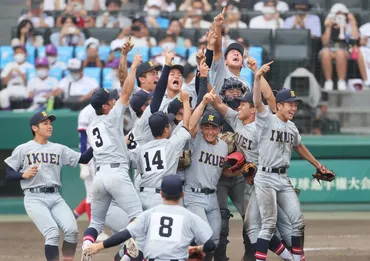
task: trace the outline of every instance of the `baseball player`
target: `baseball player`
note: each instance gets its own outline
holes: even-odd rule
[[[181,153],[186,143],[191,137],[188,131],[191,112],[189,98],[189,94],[184,91],[181,94],[181,98],[183,102],[184,110],[184,118],[182,127],[171,136],[171,124],[175,118],[175,114],[166,114],[160,111],[151,115],[149,119],[149,124],[154,140],[151,141],[143,145],[139,148],[131,152],[135,154],[133,157],[136,161],[137,168],[141,177],[139,187],[140,191],[139,196],[144,210],[148,209],[161,204],[162,200],[159,196],[161,182],[163,177],[176,172],[178,165],[180,153]]]
[[[271,62],[262,66],[255,76],[253,99],[257,111],[256,120],[257,135],[259,138],[259,164],[257,173],[254,180],[255,193],[260,211],[262,222],[262,228],[257,239],[256,250],[256,260],[266,260],[267,253],[270,240],[273,234],[277,219],[277,203],[288,217],[292,224],[292,252],[294,261],[298,261],[304,258],[303,247],[304,220],[299,200],[288,179],[287,172],[290,162],[291,152],[293,148],[300,156],[308,161],[318,169],[325,171],[325,167],[321,165],[301,142],[301,137],[298,130],[293,122],[291,121],[297,109],[297,103],[299,100],[295,95],[294,91],[287,89],[280,90],[276,95],[277,111],[275,115],[265,108],[262,102],[261,95],[261,77],[269,71]]]
[[[179,205],[180,199],[184,196],[182,180],[176,175],[168,175],[162,179],[160,195],[163,199],[163,204],[159,205],[144,212],[124,230],[101,243],[93,244],[88,247],[88,251],[93,254],[98,253],[100,250],[118,245],[123,242],[132,237],[147,237],[144,251],[145,259],[149,261],[160,260],[167,261],[174,260],[183,261],[188,260],[189,252],[189,246],[194,238],[203,245],[192,249],[197,251],[210,252],[214,250],[215,244],[211,238],[212,231],[207,222],[203,220],[183,207]]]
[[[42,111],[33,115],[30,120],[30,125],[34,139],[15,148],[11,156],[4,160],[8,167],[6,173],[9,180],[20,180],[21,187],[24,192],[24,203],[26,211],[28,215],[43,235],[45,239],[45,256],[48,261],[55,261],[59,260],[59,228],[64,232],[64,239],[62,247],[63,260],[73,260],[77,244],[78,229],[76,221],[71,210],[59,193],[61,185],[60,177],[62,165],[68,165],[75,168],[79,164],[87,164],[93,156],[93,152],[91,148],[86,151],[82,154],[74,151],[66,146],[48,141],[52,134],[53,129],[52,122],[56,120],[55,116]]]
[[[193,138],[190,142],[189,147],[192,153],[191,162],[190,167],[185,170],[185,191],[184,204],[187,209],[198,215],[204,220],[208,221],[213,231],[212,238],[217,246],[221,228],[221,217],[216,192],[217,184],[223,169],[224,159],[228,154],[227,144],[217,137],[221,129],[222,119],[216,111],[207,111],[202,115],[207,105],[211,103],[215,98],[214,89],[212,91],[204,96],[202,101],[193,113],[189,124],[190,132]],[[209,253],[205,256],[205,260],[212,260],[213,254]],[[198,132],[198,127],[201,130]],[[200,120],[200,126],[198,126]]]
[[[97,168],[97,171],[93,181],[92,198],[92,217],[89,227],[85,230],[82,248],[83,250],[82,261],[90,259],[89,253],[85,251],[87,246],[95,241],[98,235],[102,230],[109,205],[113,199],[117,202],[118,206],[126,212],[130,220],[134,219],[143,211],[137,194],[132,184],[129,174],[129,159],[123,133],[123,115],[129,104],[129,98],[133,90],[136,70],[142,59],[141,55],[136,54],[129,74],[121,91],[119,100],[116,103],[114,98],[107,90],[102,88],[95,92],[91,99],[91,104],[98,116],[89,126],[86,132],[88,137],[89,143],[94,149],[94,156]],[[134,47],[130,42],[126,42],[123,47],[130,50]]]

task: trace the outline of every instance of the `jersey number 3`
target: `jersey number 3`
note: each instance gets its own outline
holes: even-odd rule
[[[94,151],[105,150],[111,143],[109,136],[105,127],[104,124],[100,123],[88,129],[88,133],[89,142],[92,147]]]
[[[97,127],[93,129],[92,132],[95,138],[96,138],[95,145],[98,148],[102,146],[103,146],[103,141],[100,133],[99,128],[97,128]]]

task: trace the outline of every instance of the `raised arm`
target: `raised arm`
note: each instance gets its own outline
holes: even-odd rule
[[[215,34],[216,32],[217,39],[215,43],[214,50],[214,61],[218,61],[222,56],[223,55],[222,50],[222,27],[224,23],[224,15],[226,8],[224,7],[221,13],[216,16],[213,23]]]
[[[139,65],[141,64],[142,60],[142,56],[138,54],[138,50],[137,50],[132,64],[131,67],[130,72],[128,76],[125,81],[121,91],[119,102],[127,107],[129,103],[129,99],[133,91],[135,85],[135,81],[136,71]]]
[[[226,104],[222,103],[221,99],[217,96],[212,103],[212,106],[219,112],[222,117],[226,117],[225,116],[229,107]]]
[[[189,126],[191,114],[190,101],[190,97],[188,92],[183,90],[182,92],[181,90],[181,96],[180,96],[183,103],[184,112],[183,117],[183,126],[188,130],[189,130]]]
[[[163,68],[161,76],[159,79],[154,91],[152,101],[150,105],[151,114],[152,113],[154,113],[158,111],[162,102],[167,86],[168,82],[168,79],[170,71],[170,67],[174,58],[174,53],[170,52],[169,53],[166,47],[165,54],[165,65]]]
[[[204,96],[202,101],[195,110],[191,116],[189,126],[189,131],[192,137],[195,137],[197,133],[198,129],[198,124],[205,109],[207,105],[214,101],[214,100],[216,97],[215,93],[213,88],[212,91],[208,93]]]
[[[274,61],[272,61],[268,63],[263,65],[258,71],[255,76],[254,86],[253,91],[253,101],[256,108],[259,113],[263,112],[265,110],[264,105],[262,101],[261,94],[261,78],[270,70],[270,66],[269,65]]]
[[[121,52],[121,56],[120,61],[118,73],[119,73],[119,79],[121,86],[123,86],[128,74],[127,65],[127,58],[128,52],[132,49],[134,45],[131,44],[131,36],[130,34],[127,41],[123,46]]]
[[[207,42],[207,47],[205,55],[206,59],[206,64],[209,66],[207,67],[211,67],[213,60],[214,52],[216,43],[218,39],[216,32],[211,29],[207,32],[206,36]]]
[[[204,95],[208,92],[207,88],[209,72],[209,68],[206,63],[204,59],[200,62],[199,71],[199,90],[197,100],[197,106],[202,102]]]

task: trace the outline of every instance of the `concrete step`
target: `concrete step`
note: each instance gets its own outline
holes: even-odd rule
[[[355,127],[351,126],[353,127],[341,127],[340,132],[343,134],[349,134],[366,135],[370,135],[370,128],[368,127]]]
[[[370,91],[351,92],[349,91],[344,92],[338,91],[331,91],[333,92],[328,92],[328,107],[338,107],[359,108],[368,108],[370,111]]]

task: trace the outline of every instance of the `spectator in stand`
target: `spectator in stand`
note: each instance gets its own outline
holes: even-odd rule
[[[163,67],[165,64],[165,50],[167,49],[168,52],[174,52],[175,54],[174,61],[175,64],[179,64],[184,65],[186,61],[185,62],[185,57],[183,57],[175,53],[176,44],[176,36],[173,34],[168,34],[160,41],[159,45],[162,49],[163,47],[163,52],[153,57],[153,59],[156,64],[161,64]]]
[[[77,28],[77,21],[75,17],[71,16],[66,16],[62,18],[62,26],[60,32],[56,32],[51,35],[50,38],[51,43],[57,46],[81,46],[84,44],[85,38],[84,34]]]
[[[311,33],[311,38],[317,38],[321,37],[322,32],[321,31],[321,22],[319,16],[311,14],[309,12],[312,6],[308,0],[293,0],[292,9],[297,12],[297,15],[291,16],[287,18],[284,23],[284,29],[309,29]]]
[[[102,61],[100,60],[98,51],[99,45],[99,40],[95,38],[90,37],[90,38],[86,40],[84,45],[86,50],[86,57],[84,61],[83,62],[83,67],[96,67],[103,68],[104,66]]]
[[[276,4],[276,9],[281,13],[283,13],[289,11],[289,6],[286,2],[278,0],[275,0]],[[262,11],[264,8],[265,4],[266,0],[258,2],[254,5],[254,8],[252,8],[256,11]]]
[[[57,19],[56,22],[57,27],[61,27],[63,25],[63,21],[64,17],[68,16],[72,16],[75,18],[76,22],[76,26],[79,28],[88,28],[93,27],[95,23],[93,18],[87,16],[87,11],[85,10],[83,5],[83,1],[77,0],[70,0],[70,1],[65,10]]]
[[[194,9],[194,5],[193,7],[194,2],[197,2],[197,0],[184,0],[184,2],[180,5],[179,10],[180,11],[188,11]],[[212,11],[212,7],[209,3],[208,0],[200,0],[200,3],[201,1],[203,5],[202,10],[204,10],[204,12],[208,12]]]
[[[120,61],[121,51],[121,46],[122,48],[121,40],[115,40],[111,42],[110,47],[110,53],[106,62],[106,63],[110,63],[116,60]]]
[[[176,5],[176,3],[172,0],[160,0],[161,4],[160,5],[161,11],[166,12],[175,12],[177,8]],[[144,11],[148,11],[148,4],[150,1],[148,0],[144,7]]]
[[[187,63],[191,66],[197,68],[198,63],[197,62],[197,54],[201,52],[204,53],[205,53],[207,45],[207,40],[205,35],[201,37],[198,42],[197,51],[191,54],[188,58]]]
[[[28,46],[32,46],[37,47],[42,46],[44,41],[42,36],[41,35],[36,33],[34,29],[33,25],[31,21],[26,19],[27,20],[23,20],[18,24],[17,29],[17,38],[14,39],[19,39],[19,44]]]
[[[105,2],[106,6],[106,12],[103,14],[97,17],[96,21],[95,26],[99,28],[103,27],[108,28],[122,28],[131,26],[132,22],[129,18],[119,13],[121,8],[121,0],[108,0]]]
[[[121,87],[121,86],[118,75],[118,70],[120,61],[119,59],[115,59],[111,62],[106,64],[105,68],[112,68],[111,75],[111,79],[112,85],[111,89],[117,89],[120,93]]]
[[[253,29],[272,29],[274,30],[283,27],[284,21],[280,16],[279,9],[278,11],[276,7],[277,3],[276,0],[265,0],[264,3],[263,8],[261,8],[261,13],[262,11],[263,15],[257,16],[251,19],[250,22],[249,27]]]
[[[241,21],[240,22],[241,16],[238,7],[231,3],[229,3],[226,7],[226,13],[225,26],[229,29],[243,29],[248,27],[247,24]]]
[[[71,100],[82,103],[88,101],[93,93],[99,88],[99,83],[93,78],[83,75],[83,66],[81,60],[73,58],[68,61],[68,69],[70,74],[65,77],[58,83],[59,87],[51,94],[45,96],[48,98],[54,96],[58,96],[63,94],[64,101]]]
[[[169,20],[168,19],[161,16],[161,8],[162,0],[148,0],[147,4],[148,8],[147,13],[146,22],[149,28],[168,28],[169,24]]]
[[[338,3],[333,5],[325,21],[325,30],[321,38],[323,47],[319,54],[325,78],[324,90],[329,91],[333,90],[332,72],[333,68],[332,61],[336,59],[336,67],[338,79],[337,88],[339,91],[343,91],[347,90],[346,75],[347,77],[347,61],[349,57],[349,53],[348,50],[350,45],[356,45],[359,37],[359,32],[356,19],[353,14],[350,13],[347,7],[344,4]]]
[[[203,13],[207,12],[206,11],[205,3],[201,0],[192,0],[192,3],[190,7],[187,11],[188,11],[180,21],[182,25],[182,28],[186,28],[209,29],[209,28],[212,24],[210,22],[203,19]]]
[[[32,101],[32,104],[29,110],[43,110],[46,108],[46,104],[48,100],[47,97],[49,97],[52,92],[58,87],[58,80],[55,78],[48,75],[49,71],[49,65],[47,57],[36,58],[35,64],[36,70],[36,76],[30,79],[27,85],[28,99]]]
[[[37,6],[31,5],[31,0],[26,0],[26,6],[30,9],[28,13],[23,15],[18,19],[18,23],[25,19],[30,20],[35,28],[50,28],[54,27],[54,18],[50,16],[47,15],[43,10],[43,4],[41,4]]]
[[[44,7],[44,11],[60,11],[65,10],[66,6],[66,1],[64,0],[44,0],[43,7]]]
[[[56,46],[52,44],[50,44],[45,47],[45,53],[48,60],[49,68],[61,68],[63,71],[67,69],[67,67],[66,63],[62,61],[58,61],[58,55]]]
[[[119,35],[116,40],[112,41],[119,43],[116,45],[122,46],[127,40],[129,35],[132,35],[131,39],[132,41],[135,45],[135,47],[149,47],[156,46],[157,44],[156,39],[150,36],[148,28],[145,22],[144,18],[140,17],[141,18],[134,18],[132,22],[132,26],[129,28],[124,28]]]
[[[360,45],[361,45],[357,60],[358,65],[362,80],[364,85],[363,89],[369,90],[370,86],[370,22],[364,24],[359,28],[360,36]]]
[[[176,38],[176,46],[179,47],[183,47],[190,48],[192,45],[192,43],[190,39],[185,39],[184,37],[180,36],[182,28],[181,27],[181,23],[176,19],[172,19],[169,25],[167,32],[167,34],[174,34]]]

